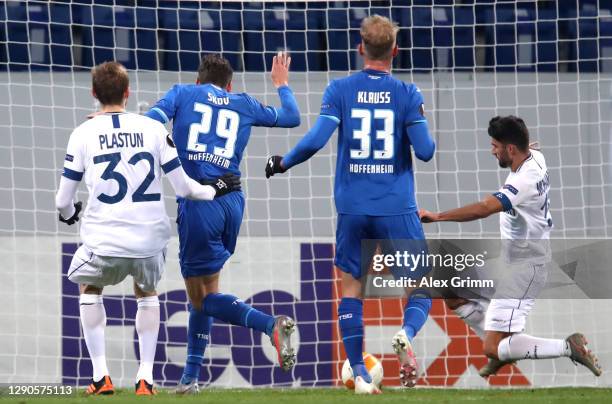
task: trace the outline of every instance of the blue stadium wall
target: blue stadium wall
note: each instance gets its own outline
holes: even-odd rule
[[[465,71],[552,71],[589,72],[612,71],[611,63],[604,56],[612,57],[612,0],[549,1],[437,0],[240,3],[150,0],[62,0],[51,3],[44,1],[0,1],[0,71],[47,70],[59,71],[86,68],[107,60],[119,60],[130,69],[149,70],[196,70],[202,53],[215,52],[224,54],[238,71],[263,71],[277,49],[289,49],[293,58],[293,69],[297,71],[344,71],[358,68],[355,48],[358,42],[360,21],[366,15],[376,13],[390,17],[400,25],[399,37],[400,53],[395,63],[396,69],[418,71],[444,70]]]

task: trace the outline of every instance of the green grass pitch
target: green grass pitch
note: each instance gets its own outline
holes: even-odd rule
[[[66,397],[14,397],[0,396],[0,402],[33,403],[104,403],[108,404],[121,403],[141,403],[145,402],[172,403],[225,404],[233,403],[276,404],[295,404],[308,403],[323,404],[332,403],[344,404],[401,402],[406,403],[416,402],[423,403],[471,403],[487,401],[492,404],[505,403],[519,403],[523,404],[540,403],[582,403],[612,403],[612,389],[596,388],[510,389],[484,389],[480,390],[454,389],[414,389],[408,390],[388,389],[380,396],[357,396],[347,390],[338,388],[318,389],[211,389],[203,389],[197,396],[176,396],[169,390],[161,390],[156,397],[136,397],[131,390],[121,389],[113,396],[85,397],[82,393]]]

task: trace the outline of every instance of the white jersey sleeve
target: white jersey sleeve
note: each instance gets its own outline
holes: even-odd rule
[[[176,196],[189,199],[198,200],[213,200],[216,194],[216,190],[211,185],[202,185],[187,176],[182,167],[175,148],[170,139],[166,137],[160,146],[160,160],[162,163],[162,169],[170,182],[175,192]]]
[[[503,186],[494,195],[502,204],[504,211],[500,215],[500,229],[502,238],[517,240],[523,240],[528,239],[533,240],[548,239],[553,225],[549,207],[549,193],[550,183],[544,156],[538,151],[532,150],[531,155],[516,171],[509,174]]]
[[[78,131],[74,131],[70,136],[65,157],[63,170],[59,188],[55,198],[56,206],[63,218],[67,218],[71,217],[75,211],[73,199],[79,183],[82,179],[84,171],[84,159],[83,157],[85,153],[82,138],[78,136]]]
[[[70,136],[64,161],[64,166],[62,175],[67,178],[76,181],[80,181],[82,178],[85,170],[86,146],[83,140],[83,136],[79,134],[79,130],[74,130]]]
[[[160,142],[160,151],[159,149],[161,167],[164,173],[167,174],[173,170],[181,166],[181,164],[175,147],[170,145],[169,135],[165,132],[166,134],[164,138]],[[165,131],[165,127],[160,124],[164,129],[163,130]]]
[[[493,194],[502,204],[504,211],[509,211],[514,207],[522,204],[534,195],[535,189],[532,185],[533,181],[530,177],[529,172],[525,175],[509,175],[504,184],[497,192]]]

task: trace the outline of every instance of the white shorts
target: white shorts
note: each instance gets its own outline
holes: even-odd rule
[[[507,276],[503,277],[496,289],[494,296],[491,300],[486,313],[485,320],[485,331],[494,331],[516,333],[524,331],[527,317],[535,304],[536,298],[546,283],[548,273],[546,265],[522,264],[507,266]]]
[[[535,303],[535,299],[492,299],[487,309],[485,319],[485,331],[495,331],[513,333],[524,332],[527,317]]]
[[[154,291],[163,274],[165,266],[165,259],[166,249],[162,250],[157,256],[142,258],[113,257],[99,256],[90,251],[85,245],[81,245],[74,255],[67,275],[69,280],[75,283],[101,287],[117,284],[124,280],[128,275],[132,276],[136,284],[145,292],[150,292]]]

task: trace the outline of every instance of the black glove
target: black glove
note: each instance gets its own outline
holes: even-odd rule
[[[240,177],[231,173],[227,173],[222,176],[217,178],[214,183],[210,184],[216,191],[215,197],[219,197],[231,192],[237,191],[241,191],[241,186]]]
[[[79,221],[79,213],[81,212],[82,208],[82,202],[80,201],[75,203],[74,202],[75,211],[73,215],[69,218],[67,219],[63,218],[61,214],[59,214],[59,221],[65,223],[69,225],[71,225]]]
[[[270,178],[272,176],[277,173],[283,173],[287,171],[287,170],[283,168],[281,164],[282,160],[282,156],[275,155],[268,158],[266,165],[265,171],[266,173],[266,178]]]

